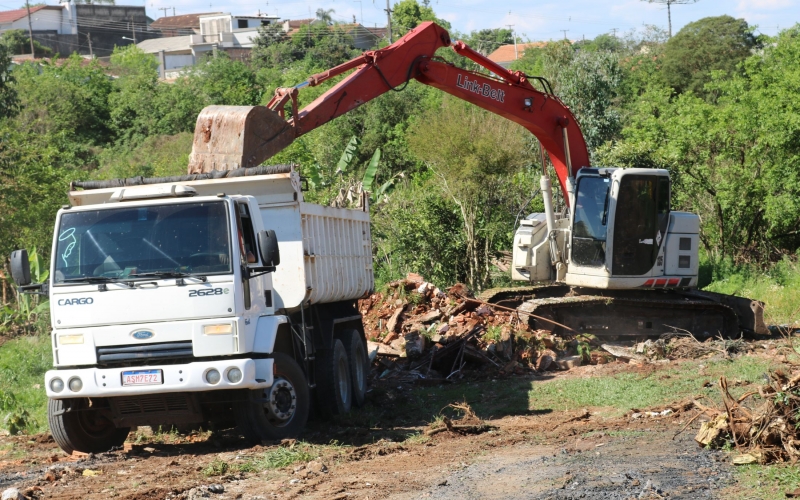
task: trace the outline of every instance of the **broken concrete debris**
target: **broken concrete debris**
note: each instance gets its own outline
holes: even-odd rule
[[[384,292],[375,293],[359,302],[369,343],[368,347],[376,378],[412,382],[454,380],[469,375],[518,374],[572,369],[585,364],[603,364],[614,361],[639,363],[665,361],[674,341],[678,350],[705,355],[725,351],[721,347],[677,336],[673,339],[648,340],[637,343],[598,342],[593,336],[576,332],[568,336],[558,336],[549,331],[531,328],[525,316],[512,309],[484,302],[476,298],[466,285],[459,283],[443,291],[417,273],[409,273],[406,278],[389,283]]]

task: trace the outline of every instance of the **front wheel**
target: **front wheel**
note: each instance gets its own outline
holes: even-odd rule
[[[244,398],[236,402],[234,407],[237,424],[244,437],[251,443],[258,444],[264,441],[272,441],[295,437],[304,429],[310,410],[310,398],[308,385],[303,371],[293,358],[283,353],[274,353],[275,373],[272,387],[263,389],[247,390]]]
[[[70,455],[75,451],[87,453],[100,453],[123,444],[131,428],[117,428],[104,412],[103,408],[90,408],[86,398],[76,398],[74,399],[50,399],[48,405],[48,421],[53,439],[59,447]]]

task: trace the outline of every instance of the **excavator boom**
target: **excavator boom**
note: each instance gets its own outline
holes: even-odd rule
[[[506,69],[471,49],[462,42],[451,43],[448,32],[433,22],[424,22],[388,47],[379,50],[366,52],[361,56],[329,70],[312,76],[296,87],[277,89],[275,96],[267,106],[244,107],[230,106],[208,106],[198,116],[189,168],[189,174],[257,166],[292,143],[294,139],[387,92],[398,90],[412,78],[439,89],[520,124],[537,137],[555,167],[563,193],[567,193],[567,178],[573,177],[579,168],[589,166],[588,152],[579,125],[568,108],[554,94],[538,91],[524,74]],[[298,90],[306,85],[313,86],[351,70],[355,70],[300,111],[297,106]],[[448,46],[492,73],[484,74],[456,67],[435,57],[437,49]],[[291,103],[291,116],[286,120],[284,107]]]

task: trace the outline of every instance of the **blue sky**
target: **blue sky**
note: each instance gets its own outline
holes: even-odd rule
[[[642,28],[643,24],[653,24],[667,29],[667,12],[664,6],[640,0],[564,0],[560,1],[540,0],[535,2],[526,0],[431,0],[431,4],[438,16],[450,21],[454,28],[462,32],[486,28],[498,28],[511,23],[519,35],[532,40],[545,40],[563,38],[564,34],[561,30],[568,30],[566,34],[570,39],[591,38],[616,28],[619,34]],[[317,8],[335,9],[334,20],[351,21],[355,16],[367,26],[385,26],[385,0],[239,0],[139,0],[145,4],[151,17],[156,18],[164,14],[158,7],[175,7],[177,14],[211,11],[230,12],[236,14],[255,14],[260,11],[292,19],[312,17]],[[748,23],[758,25],[760,32],[771,35],[800,21],[800,0],[699,0],[698,4],[672,5],[673,33],[689,22],[705,17],[726,14],[746,19]],[[136,4],[138,0],[118,0],[118,4]]]
[[[667,28],[666,6],[649,3],[645,0],[537,0],[431,0],[431,4],[438,16],[449,21],[456,30],[463,32],[487,28],[498,28],[511,24],[519,36],[532,40],[546,40],[563,38],[565,33],[571,39],[591,38],[616,29],[618,35],[641,29],[645,23]],[[386,24],[385,8],[386,0],[117,0],[118,5],[145,5],[149,16],[155,19],[163,15],[162,7],[175,8],[177,14],[204,12],[228,12],[241,15],[253,15],[259,12],[277,15],[283,19],[298,19],[312,17],[318,8],[335,9],[334,20],[351,22],[354,16],[366,26],[382,26]],[[800,0],[700,0],[694,4],[672,6],[673,33],[686,24],[703,17],[727,14],[757,25],[759,32],[771,35],[800,21]],[[23,0],[0,0],[0,10],[17,8]],[[45,0],[50,4],[57,4],[59,0]]]

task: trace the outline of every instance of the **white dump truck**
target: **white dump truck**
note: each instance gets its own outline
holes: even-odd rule
[[[323,414],[341,414],[365,402],[367,365],[365,333],[355,300],[372,291],[374,285],[368,210],[333,208],[304,202],[299,175],[288,165],[231,170],[172,178],[74,182],[69,192],[70,204],[57,211],[49,281],[32,285],[26,250],[16,250],[11,256],[12,276],[25,292],[49,295],[54,366],[45,376],[49,424],[56,443],[65,451],[99,452],[122,444],[132,426],[235,424],[251,443],[290,437],[303,430],[313,399]]]

